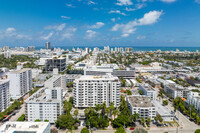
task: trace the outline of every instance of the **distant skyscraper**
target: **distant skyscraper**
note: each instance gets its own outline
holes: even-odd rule
[[[46,42],[45,45],[46,50],[47,49],[51,49],[51,45],[50,42]]]
[[[28,49],[28,53],[29,52],[35,51],[35,46],[28,46],[27,51]]]

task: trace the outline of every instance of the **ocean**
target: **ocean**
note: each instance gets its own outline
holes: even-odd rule
[[[200,52],[200,47],[142,47],[126,46],[122,46],[121,47],[123,47],[123,48],[128,47],[132,47],[133,49],[133,51],[155,51],[160,50],[165,51],[169,51],[171,50],[176,51],[176,49],[179,49],[181,51],[186,51],[184,50],[189,51],[196,52],[194,51],[199,50]],[[58,46],[54,48],[59,48],[67,50],[67,49],[72,50],[73,48],[78,49],[76,48],[80,48],[84,49],[86,47],[80,46],[81,47],[76,46],[78,47],[64,46]],[[89,47],[87,48],[92,48],[92,49],[96,47],[100,48],[98,49],[102,49],[104,48],[103,46],[99,47],[97,46],[93,46],[95,47]],[[46,47],[36,47],[37,51],[38,50],[42,48],[43,49]],[[110,46],[110,48],[116,48],[111,46]],[[120,47],[119,45],[115,47]]]

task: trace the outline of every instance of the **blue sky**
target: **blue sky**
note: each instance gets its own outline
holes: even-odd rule
[[[11,46],[29,46],[27,45],[43,46],[45,42],[50,41],[53,46],[103,46],[105,45],[116,46],[177,46],[181,47],[188,46],[200,46],[200,0],[0,0],[0,46],[8,45]]]

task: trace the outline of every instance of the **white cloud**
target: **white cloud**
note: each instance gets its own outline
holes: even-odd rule
[[[140,35],[136,37],[138,38],[136,39],[141,40],[146,38],[146,36],[142,36]]]
[[[125,6],[132,5],[133,4],[131,0],[116,0],[119,2],[115,4],[118,5],[122,6],[125,5]]]
[[[200,4],[200,0],[195,0],[196,3]]]
[[[129,8],[127,6],[125,10],[128,11],[133,11],[141,9],[147,5],[144,3],[138,3],[140,4],[137,4],[136,3],[135,8]]]
[[[175,2],[177,0],[161,0],[162,2],[169,3]]]
[[[118,10],[111,10],[109,13],[109,14],[114,13],[120,14],[126,16],[126,14]]]
[[[46,40],[48,40],[52,37],[53,33],[54,32],[50,32],[49,34],[45,36],[41,36],[41,39]]]
[[[90,0],[89,2],[88,0],[88,5],[92,5],[96,4],[96,3]]]
[[[96,32],[92,30],[88,30],[87,29],[85,38],[87,39],[91,39],[95,37],[97,32]]]
[[[129,22],[126,24],[117,24],[113,26],[111,30],[113,31],[117,31],[121,30],[122,31],[122,35],[120,36],[124,37],[128,37],[131,34],[135,33],[136,29],[136,26],[149,25],[151,25],[155,23],[159,20],[160,16],[164,13],[161,11],[151,11],[148,13],[144,14],[143,18],[137,19],[134,20]]]
[[[77,6],[73,6],[73,5],[68,3],[68,4],[65,5],[68,7],[75,8]]]
[[[57,31],[61,31],[65,28],[66,24],[64,22],[63,24],[50,26],[45,27],[45,29],[49,30],[53,30],[52,29]]]
[[[61,38],[61,40],[68,39],[73,39],[71,38],[75,35],[74,34],[77,30],[77,28],[71,27],[67,29],[66,30],[66,31],[62,33]]]
[[[111,18],[111,21],[115,22],[117,20],[115,18]]]
[[[61,16],[61,18],[67,19],[71,19],[71,17],[65,16]]]
[[[98,22],[94,25],[92,25],[87,28],[94,29],[98,29],[104,26],[105,24],[102,22]]]
[[[10,27],[6,29],[6,33],[12,33],[16,31],[16,29],[12,27]]]

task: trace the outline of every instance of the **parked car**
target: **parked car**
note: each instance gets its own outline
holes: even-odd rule
[[[131,126],[130,130],[134,130],[136,128],[132,127]]]

